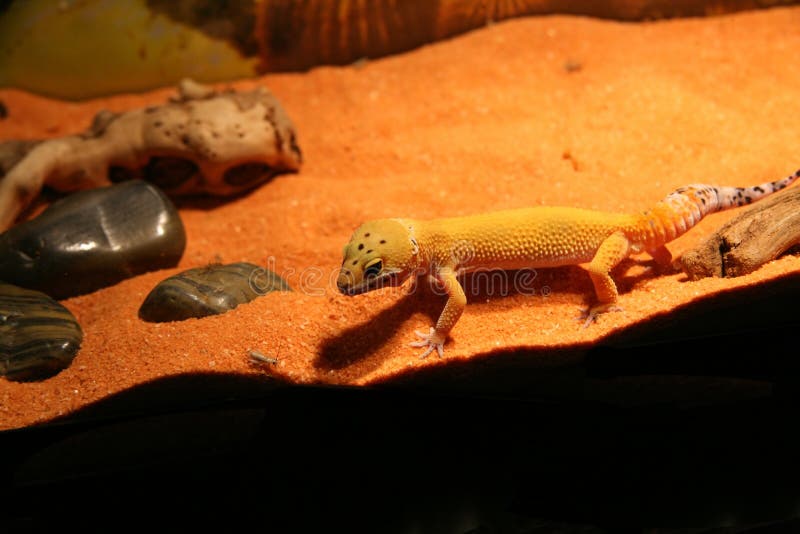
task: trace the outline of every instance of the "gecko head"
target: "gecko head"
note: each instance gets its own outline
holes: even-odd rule
[[[412,275],[416,268],[417,246],[407,226],[395,219],[383,219],[367,222],[356,229],[349,243],[344,247],[342,267],[337,279],[337,288],[346,295],[354,295],[380,288],[399,285]]]

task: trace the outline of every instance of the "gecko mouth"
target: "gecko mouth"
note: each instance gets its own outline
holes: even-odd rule
[[[377,276],[366,280],[359,284],[351,286],[338,286],[339,290],[345,295],[352,296],[364,293],[376,289],[398,285],[399,277],[397,272],[387,272]]]

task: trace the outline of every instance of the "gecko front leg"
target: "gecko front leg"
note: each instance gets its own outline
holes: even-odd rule
[[[422,340],[410,343],[411,347],[421,347],[426,349],[419,358],[425,358],[435,349],[439,356],[443,357],[443,348],[447,335],[459,319],[466,305],[466,296],[452,268],[446,267],[439,269],[434,278],[442,284],[448,296],[446,304],[439,317],[435,326],[431,328],[429,333],[415,332]]]
[[[435,327],[431,327],[428,334],[421,331],[415,331],[415,334],[422,340],[409,343],[409,346],[414,347],[425,347],[425,351],[420,355],[420,359],[425,359],[435,348],[440,358],[443,357],[443,345],[447,337],[437,333]]]

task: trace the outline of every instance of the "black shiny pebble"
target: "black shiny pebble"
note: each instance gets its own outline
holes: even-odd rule
[[[144,181],[135,180],[106,187],[75,193],[55,202],[36,218],[11,228],[0,236],[0,280],[44,292],[57,300],[90,292],[144,272],[176,266],[182,255],[187,241],[184,226],[174,205],[159,188]]]
[[[12,380],[28,380],[46,378],[69,366],[82,343],[83,333],[75,318],[67,309],[50,297],[43,293],[0,282],[0,374]]]
[[[273,291],[291,291],[291,288],[285,280],[272,271],[250,263],[243,262],[225,265],[210,265],[206,267],[190,269],[162,281],[149,293],[139,310],[139,317],[145,321],[154,322],[176,321],[224,313],[242,304]]]

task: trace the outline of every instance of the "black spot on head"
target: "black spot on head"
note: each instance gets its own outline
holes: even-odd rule
[[[370,233],[365,233],[364,236],[366,238],[370,236]]]
[[[386,244],[386,240],[380,240],[380,244]]]
[[[352,262],[352,265],[355,265],[353,266],[357,265],[358,261],[359,260],[355,260]]]
[[[364,247],[363,243],[362,243],[358,245],[358,250],[363,250],[364,248]]]
[[[370,249],[365,253],[369,254],[373,252],[373,251],[374,250]]]

